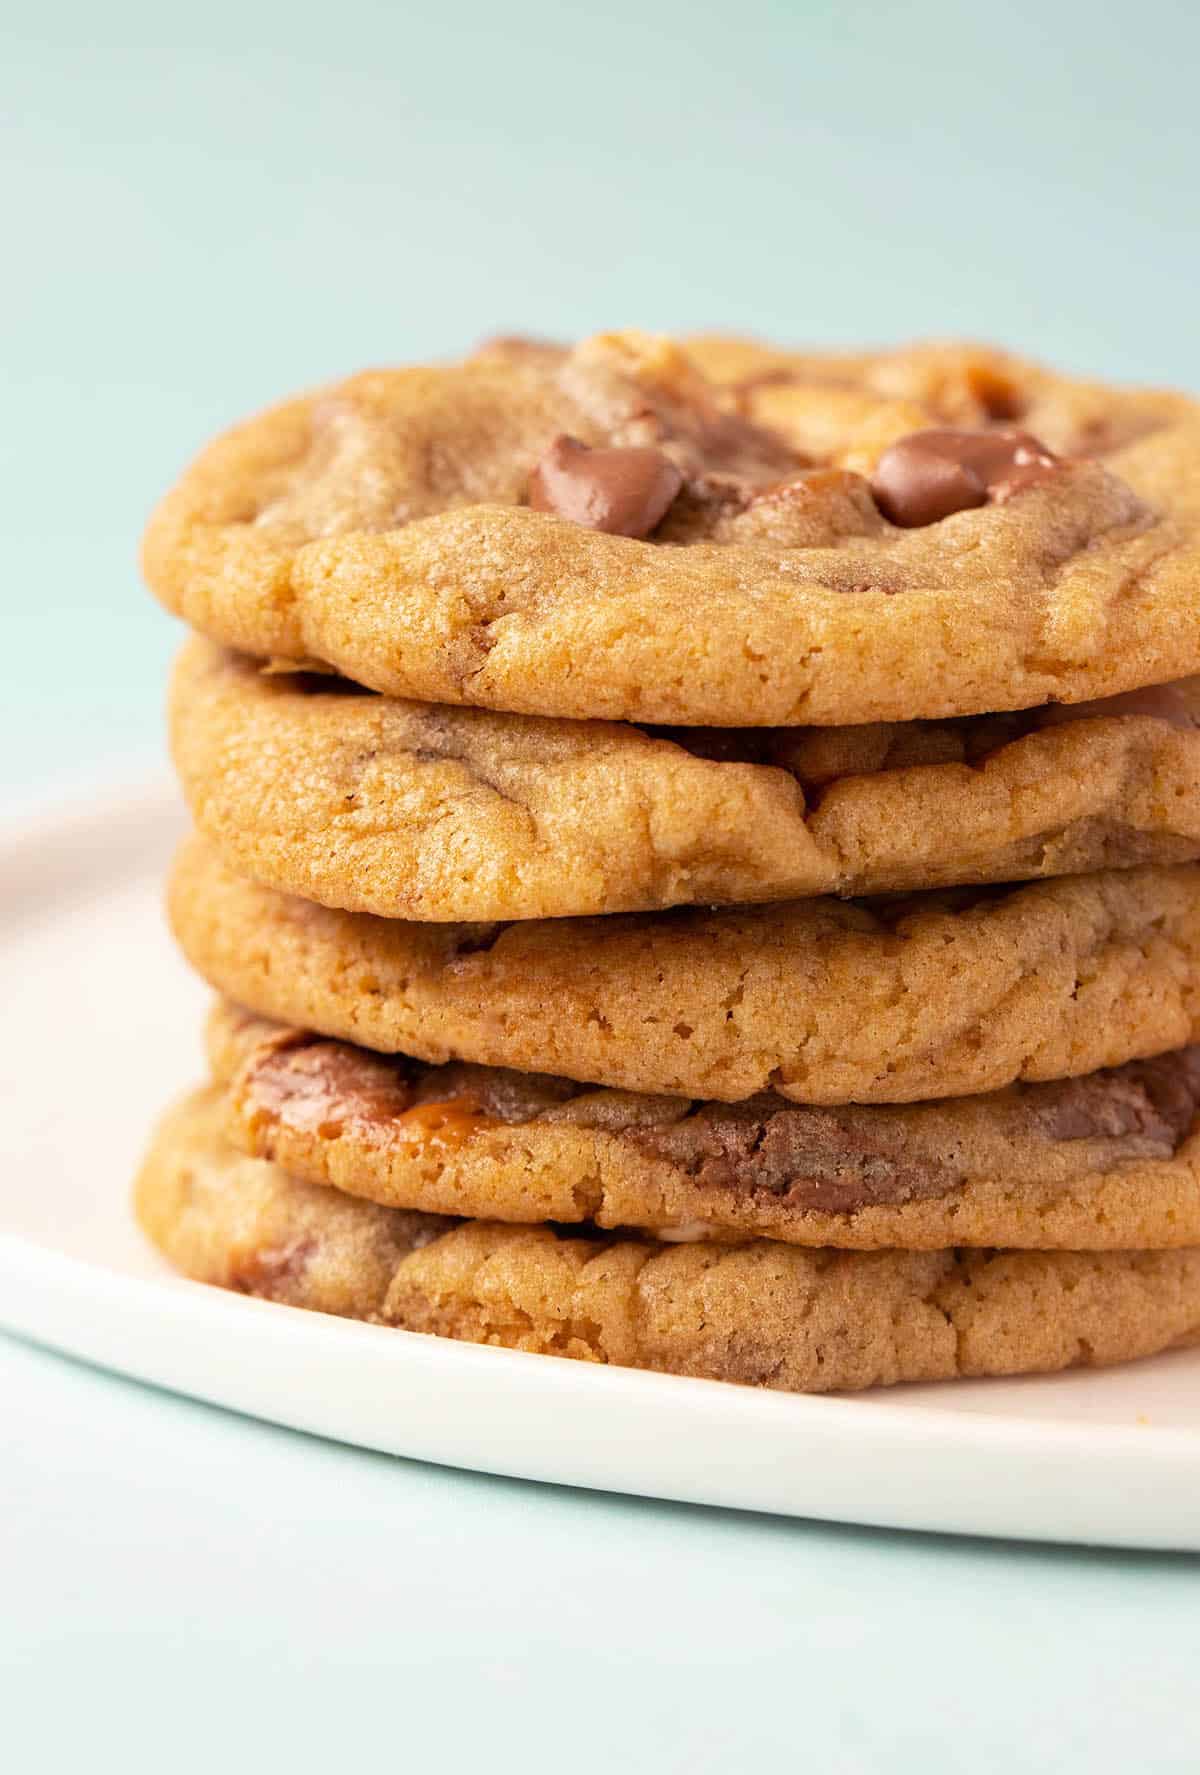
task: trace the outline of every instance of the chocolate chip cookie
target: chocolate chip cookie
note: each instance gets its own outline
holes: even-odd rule
[[[556,1229],[454,1221],[384,1208],[291,1177],[278,1166],[236,1154],[224,1141],[213,1096],[200,1092],[163,1120],[137,1183],[137,1207],[144,1229],[176,1267],[194,1278],[274,1300],[422,1332],[516,1349],[793,1391],[849,1390],[901,1382],[1099,1366],[1154,1353],[1200,1335],[1200,1250],[1083,1253],[994,1251],[860,1252],[803,1249],[768,1240],[728,1245],[560,1235]]]
[[[213,443],[160,505],[144,541],[145,573],[163,602],[220,642],[258,656],[320,662],[389,695],[546,715],[691,725],[834,725],[949,717],[1102,697],[1200,671],[1200,410],[1181,397],[1102,390],[1013,361],[926,348],[881,359],[741,353],[746,374],[710,379],[696,365],[704,350],[631,333],[601,335],[568,352],[487,353],[458,366],[370,372],[274,409]]]
[[[800,1107],[770,1092],[734,1105],[598,1089],[560,1078],[454,1063],[437,1066],[373,1052],[269,1022],[222,1002],[209,1019],[209,1051],[227,1138],[250,1156],[277,1161],[288,1173],[389,1206],[512,1223],[589,1222],[607,1229],[636,1228],[665,1239],[773,1238],[810,1247],[936,1249],[959,1245],[1088,1250],[1200,1245],[1200,1047],[1057,1083],[1016,1086],[987,1096],[902,1106]]]
[[[1195,858],[1200,846],[1200,680],[1127,694],[1101,703],[1050,706],[1010,715],[826,729],[646,729],[610,723],[568,722],[383,698],[328,676],[264,674],[254,662],[194,639],[178,661],[171,700],[173,752],[196,821],[232,866],[257,880],[337,907],[420,920],[526,919],[643,910],[688,903],[727,904],[1028,878]]]
[[[264,1016],[382,1051],[541,1072],[631,1090],[737,1102],[767,1089],[801,1103],[896,1102],[988,1091],[1016,1081],[1075,1076],[1186,1045],[1200,1037],[1200,865],[1107,872],[1014,888],[981,888],[874,901],[808,900],[763,907],[500,924],[421,924],[332,910],[243,880],[203,840],[191,839],[177,859],[169,894],[173,929],[188,959],[220,992]]]

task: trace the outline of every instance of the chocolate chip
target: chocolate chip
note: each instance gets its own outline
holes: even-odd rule
[[[904,528],[933,524],[955,512],[1004,501],[1025,488],[1047,478],[1058,465],[1058,459],[1030,433],[1009,429],[971,430],[931,429],[910,434],[890,446],[880,458],[870,484],[878,506],[891,522]]]
[[[552,512],[588,528],[635,538],[646,537],[661,521],[683,485],[683,476],[671,459],[655,448],[591,448],[567,434],[558,436],[533,469],[529,484],[529,504],[536,510]]]

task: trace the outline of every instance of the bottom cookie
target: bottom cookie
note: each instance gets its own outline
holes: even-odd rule
[[[666,1243],[631,1237],[561,1235],[547,1226],[514,1227],[389,1209],[293,1178],[275,1164],[237,1154],[224,1140],[219,1096],[207,1090],[189,1098],[163,1118],[138,1179],[135,1206],[144,1229],[177,1269],[196,1279],[309,1309],[504,1347],[801,1392],[821,1392],[963,1376],[1008,1375],[1116,1363],[1200,1338],[1200,1250],[1101,1253],[961,1251],[920,1252],[807,1250],[760,1239],[740,1244]]]

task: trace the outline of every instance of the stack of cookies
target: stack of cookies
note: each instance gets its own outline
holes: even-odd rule
[[[193,627],[172,687],[172,748],[197,829],[174,864],[169,910],[182,951],[219,994],[208,1028],[212,1080],[161,1123],[137,1187],[141,1224],[179,1270],[199,1279],[299,1306],[458,1339],[799,1391],[1112,1363],[1200,1336],[1200,904],[1200,641],[1200,409],[1182,396],[1114,391],[971,347],[805,357],[728,339],[669,342],[625,332],[565,348],[503,339],[459,365],[369,373],[251,420],[211,445],[154,514],[144,549],[150,586]]]

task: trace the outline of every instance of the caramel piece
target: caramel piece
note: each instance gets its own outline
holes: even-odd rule
[[[497,1125],[496,1120],[481,1113],[476,1102],[468,1096],[457,1099],[423,1102],[397,1116],[390,1128],[401,1141],[421,1147],[444,1151],[456,1151],[478,1132]]]

